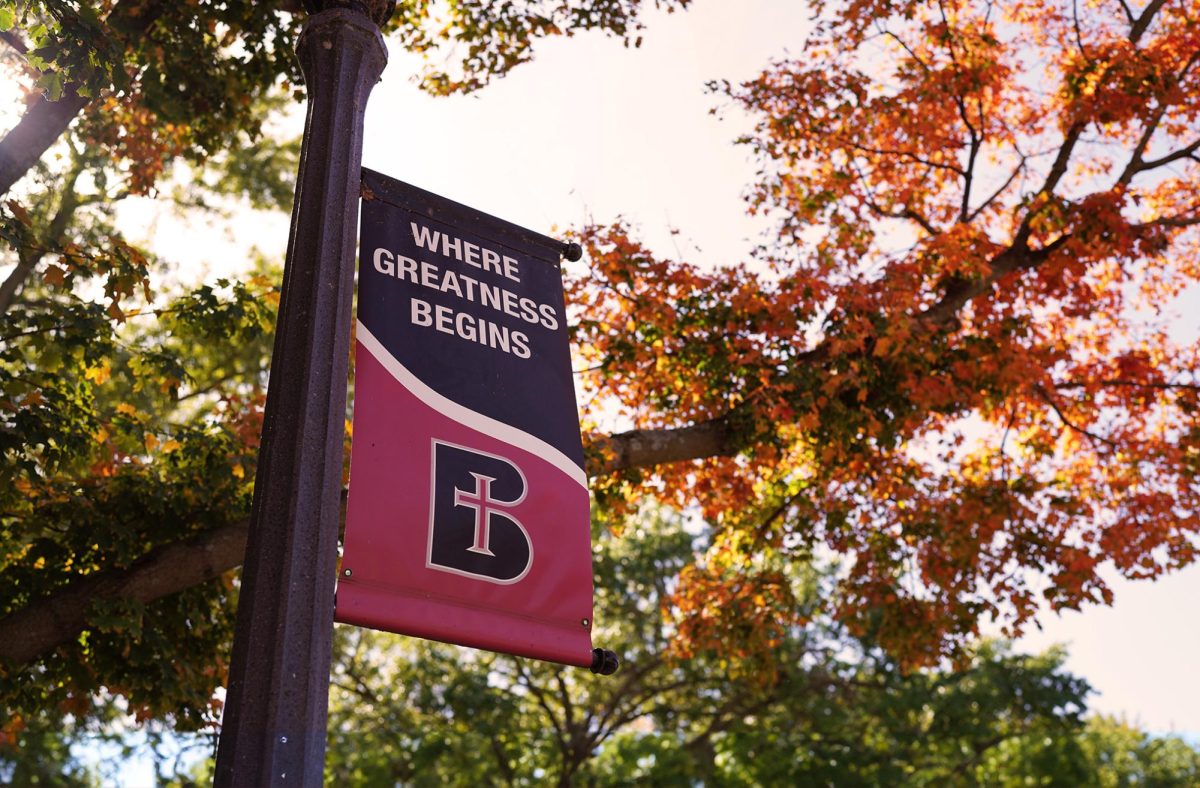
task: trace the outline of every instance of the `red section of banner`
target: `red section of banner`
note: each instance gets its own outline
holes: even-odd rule
[[[529,449],[519,448],[455,421],[414,395],[359,342],[356,352],[354,435],[345,545],[337,594],[337,621],[584,667],[591,666],[592,579],[588,492],[579,483]]]

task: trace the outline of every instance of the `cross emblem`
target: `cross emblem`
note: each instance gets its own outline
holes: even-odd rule
[[[473,544],[466,549],[471,552],[491,556],[495,555],[489,547],[490,536],[491,516],[494,511],[512,509],[511,504],[491,498],[491,484],[497,479],[472,471],[470,475],[475,479],[475,490],[469,493],[459,488],[454,488],[454,505],[471,509],[475,512]]]

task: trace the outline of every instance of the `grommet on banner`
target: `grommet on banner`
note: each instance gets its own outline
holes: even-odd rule
[[[590,669],[593,673],[601,675],[612,675],[619,669],[619,660],[617,656],[613,651],[607,649],[593,648],[593,661]]]
[[[571,262],[575,262],[581,259],[583,251],[581,245],[575,242],[566,242],[563,246],[562,254],[565,259]]]

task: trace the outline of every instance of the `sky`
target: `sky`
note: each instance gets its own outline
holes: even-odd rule
[[[659,254],[713,266],[746,261],[762,225],[745,216],[741,194],[754,181],[755,167],[746,150],[731,143],[750,123],[735,113],[709,114],[722,101],[703,87],[709,79],[751,79],[771,58],[798,54],[810,9],[793,0],[697,0],[685,14],[650,13],[641,49],[626,49],[619,41],[592,34],[541,43],[534,60],[474,96],[434,99],[419,92],[410,80],[420,63],[397,49],[367,108],[363,165],[540,232],[562,235],[569,226],[624,217],[639,228],[638,236]],[[1069,646],[1068,668],[1093,683],[1092,710],[1122,716],[1154,732],[1185,732],[1200,739],[1199,627],[1195,626],[1195,600],[1200,599],[1200,565],[1153,582],[1113,582],[1117,602],[1111,607],[1041,617],[1042,629],[1023,638],[1018,647],[1035,651],[1057,642]],[[142,205],[123,217],[132,238],[140,235],[182,264],[186,279],[210,278],[239,270],[250,244],[281,260],[287,239],[287,216],[247,213],[232,222],[217,217],[209,223],[172,219]],[[1200,305],[1180,320],[1179,336],[1200,336]]]

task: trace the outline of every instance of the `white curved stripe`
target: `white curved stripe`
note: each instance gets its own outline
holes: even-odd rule
[[[360,320],[357,324],[357,339],[396,380],[425,404],[458,423],[529,452],[549,462],[587,490],[587,476],[579,466],[558,449],[545,441],[517,428],[476,412],[445,397],[428,386],[398,361],[367,328]]]

